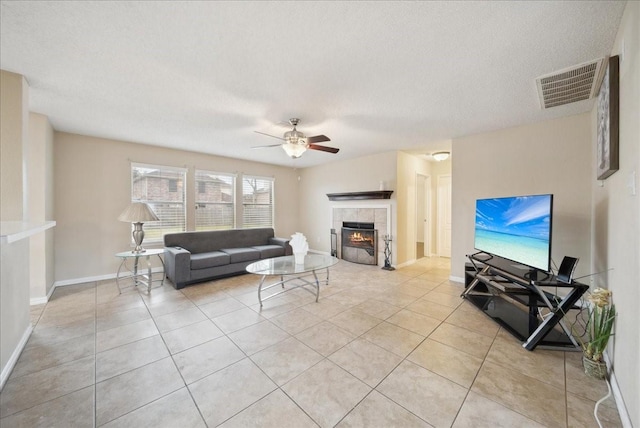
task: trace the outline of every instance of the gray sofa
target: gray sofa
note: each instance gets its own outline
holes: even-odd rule
[[[293,254],[288,239],[274,237],[274,230],[270,228],[261,228],[257,229],[243,229],[178,233],[166,234],[164,238],[165,251],[164,255],[165,273],[177,289],[181,289],[187,285],[218,278],[245,273],[245,267],[257,260]]]

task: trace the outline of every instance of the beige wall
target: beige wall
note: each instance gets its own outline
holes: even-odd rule
[[[452,253],[451,276],[461,281],[464,277],[465,255],[474,252],[475,201],[480,198],[549,193],[554,194],[554,206],[552,248],[552,257],[557,266],[565,255],[579,257],[582,261],[577,268],[577,276],[588,274],[590,269],[591,187],[593,179],[591,171],[591,147],[590,114],[579,115],[462,138],[453,140],[452,173],[453,186],[452,195]]]
[[[293,169],[258,163],[131,143],[56,132],[54,137],[55,187],[55,219],[57,223],[55,230],[55,270],[56,282],[65,283],[115,274],[118,264],[114,254],[129,249],[130,241],[130,225],[117,220],[118,216],[130,202],[131,191],[130,176],[130,163],[134,162],[188,168],[187,181],[187,206],[188,218],[193,217],[195,192],[193,178],[195,169],[275,177],[275,228],[277,236],[290,236],[298,227],[297,175]],[[151,249],[155,245],[144,245]]]
[[[28,86],[22,75],[0,70],[0,89],[1,99],[0,112],[1,116],[0,121],[0,217],[0,221],[23,221],[23,153],[27,135],[28,113]]]
[[[390,200],[347,201],[350,206],[378,204],[391,204],[391,221],[392,235],[396,235],[396,191],[396,152],[388,152],[379,154],[298,170],[296,174],[299,178],[299,204],[300,210],[299,231],[306,235],[311,249],[329,253],[331,248],[330,237],[331,224],[330,219],[330,207],[340,204],[328,201],[327,193],[334,193],[379,190],[381,180],[386,190],[394,190]]]
[[[53,129],[46,116],[32,112],[29,116],[28,131],[28,146],[26,152],[28,159],[27,183],[28,207],[28,212],[26,216],[30,222],[42,222],[50,220],[54,220],[53,215]],[[31,301],[43,301],[54,285],[54,269],[53,230],[49,229],[30,238],[30,293]]]
[[[620,170],[602,182],[595,181],[595,161],[597,129],[594,109],[591,122],[592,142],[591,150],[593,161],[590,180],[592,186],[594,227],[593,231],[591,272],[612,269],[605,274],[595,276],[596,284],[610,289],[619,314],[615,327],[615,335],[608,352],[613,362],[613,369],[633,425],[640,426],[640,375],[638,360],[640,353],[639,313],[640,297],[640,191],[638,177],[640,162],[640,2],[628,2],[611,55],[621,55],[624,40],[624,57],[620,64]],[[632,194],[630,187],[632,183],[636,186],[636,195]]]

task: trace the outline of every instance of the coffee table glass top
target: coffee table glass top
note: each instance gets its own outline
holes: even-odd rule
[[[298,274],[331,267],[340,261],[335,257],[319,254],[307,254],[304,260],[304,264],[296,264],[294,256],[285,256],[261,260],[248,265],[246,269],[249,273],[265,275],[283,275]]]

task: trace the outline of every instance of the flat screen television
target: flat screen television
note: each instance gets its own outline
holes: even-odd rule
[[[479,251],[498,256],[541,271],[550,272],[551,242],[552,230],[553,194],[517,196],[476,200],[475,233],[474,247]]]

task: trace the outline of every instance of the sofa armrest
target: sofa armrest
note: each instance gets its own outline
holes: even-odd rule
[[[292,255],[293,253],[292,247],[289,244],[290,239],[274,237],[273,237],[269,239],[269,244],[273,245],[277,245],[281,246],[285,248],[285,255]]]
[[[165,271],[166,275],[173,283],[177,289],[183,288],[190,279],[190,265],[191,253],[187,250],[180,247],[165,247],[164,257]]]

